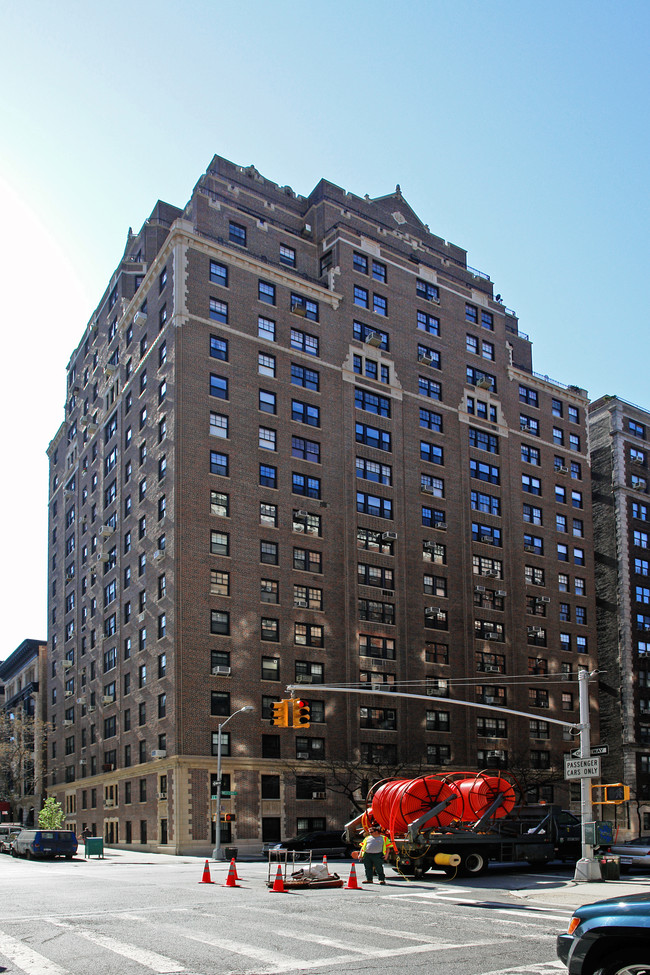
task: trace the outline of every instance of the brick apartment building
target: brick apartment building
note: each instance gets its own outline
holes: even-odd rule
[[[589,406],[589,422],[593,479],[593,501],[599,649],[601,734],[610,751],[603,761],[604,781],[623,782],[631,787],[631,802],[618,817],[623,826],[628,825],[636,834],[650,830],[650,506],[648,500],[648,476],[650,413],[617,397],[604,395]]]
[[[596,624],[586,392],[532,373],[531,345],[485,275],[467,266],[465,251],[430,233],[399,192],[376,199],[356,197],[323,179],[307,198],[216,156],[183,211],[159,202],[138,234],[130,233],[123,257],[68,364],[65,419],[50,445],[49,602],[51,664],[47,703],[56,728],[49,757],[49,790],[64,803],[70,826],[89,825],[111,842],[176,852],[208,852],[213,845],[217,726],[246,704],[256,710],[236,716],[223,733],[225,808],[237,816],[221,835],[245,850],[306,828],[337,827],[348,818],[350,802],[327,787],[327,762],[422,763],[428,768],[556,767],[576,739],[545,719],[577,720],[577,669],[595,666]],[[296,681],[311,704],[311,726],[303,732],[270,726],[271,706]],[[402,688],[449,699],[427,703],[372,694],[357,696],[318,691],[327,682]],[[531,713],[532,719],[488,710],[495,705]],[[460,707],[452,699],[488,705],[486,709]]]
[[[0,819],[32,826],[37,820],[45,797],[47,644],[44,640],[25,639],[0,665],[0,789]],[[8,719],[12,725],[5,724]]]

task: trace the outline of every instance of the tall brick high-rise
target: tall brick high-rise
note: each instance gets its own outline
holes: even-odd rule
[[[50,445],[49,708],[56,730],[49,752],[49,790],[63,801],[71,826],[91,825],[109,841],[180,852],[207,852],[213,846],[217,727],[245,704],[256,710],[237,715],[223,732],[225,807],[237,820],[222,830],[223,839],[251,849],[304,828],[338,827],[350,813],[350,802],[331,788],[331,764],[355,761],[479,769],[497,764],[543,770],[558,763],[575,740],[547,718],[578,721],[576,672],[595,661],[595,611],[585,391],[532,373],[531,344],[484,274],[467,267],[465,251],[431,234],[398,190],[380,199],[359,198],[324,180],[306,198],[216,156],[183,211],[159,202],[138,234],[129,233],[126,250],[68,366],[65,420]],[[313,722],[304,733],[270,726],[271,706],[293,682],[304,684]],[[392,687],[449,699],[443,702],[318,691],[327,682]],[[506,715],[488,706],[504,706],[534,717]],[[488,705],[486,709],[459,706],[452,699]]]

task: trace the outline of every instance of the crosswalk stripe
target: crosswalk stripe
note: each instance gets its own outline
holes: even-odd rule
[[[171,973],[181,973],[186,971],[185,967],[176,961],[153,951],[139,948],[132,944],[122,942],[115,939],[80,927],[72,924],[47,918],[45,922],[70,931],[76,935],[110,951],[130,959],[162,975],[171,975]]]
[[[0,935],[0,953],[10,960],[27,975],[68,975],[67,971],[23,943],[2,931]]]

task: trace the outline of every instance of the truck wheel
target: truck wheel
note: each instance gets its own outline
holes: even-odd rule
[[[624,950],[611,955],[605,962],[605,964],[599,967],[594,971],[594,975],[644,975],[649,970],[648,951],[640,947],[635,950]]]
[[[413,869],[413,873],[414,879],[418,879],[424,877],[428,870],[429,864],[417,864]]]
[[[476,850],[464,854],[462,862],[459,868],[459,872],[466,876],[479,876],[486,872],[488,868],[488,861],[484,854]]]

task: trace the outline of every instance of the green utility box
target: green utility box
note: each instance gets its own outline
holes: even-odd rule
[[[103,858],[104,854],[104,842],[102,837],[88,837],[85,841],[85,857],[95,856]]]
[[[585,838],[587,843],[592,846],[609,846],[613,841],[613,833],[612,824],[605,821],[597,821],[585,824]]]

